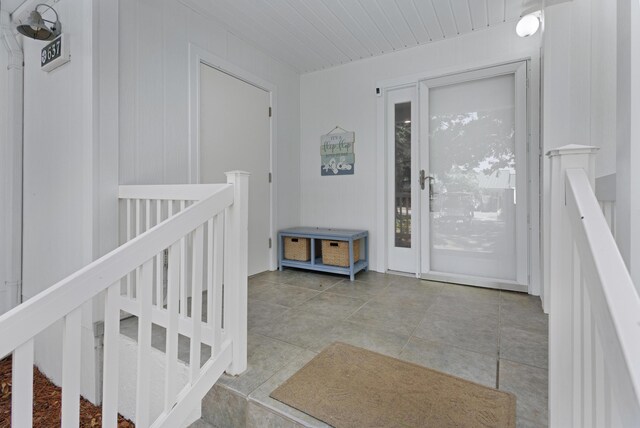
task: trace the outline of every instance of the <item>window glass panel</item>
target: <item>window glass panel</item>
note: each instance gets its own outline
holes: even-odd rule
[[[395,105],[395,246],[402,248],[411,248],[411,102],[400,103]]]
[[[430,143],[429,169],[432,179],[430,185],[430,209],[431,271],[451,273],[506,280],[515,280],[517,271],[516,256],[516,200],[515,127],[515,75],[505,75],[430,89],[429,94],[429,121]]]

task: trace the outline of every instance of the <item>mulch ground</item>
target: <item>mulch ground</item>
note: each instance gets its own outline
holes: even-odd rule
[[[61,415],[61,388],[53,384],[47,377],[34,367],[34,381],[33,426],[40,428],[59,427]],[[11,356],[0,361],[0,428],[9,428],[11,424]],[[102,422],[101,408],[81,397],[80,408],[80,427],[87,428],[100,427]],[[119,415],[118,420],[118,428],[133,428],[135,424]]]

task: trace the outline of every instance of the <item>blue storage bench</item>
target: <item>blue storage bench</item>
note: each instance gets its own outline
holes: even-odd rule
[[[349,275],[351,281],[353,281],[356,273],[362,270],[368,271],[369,263],[368,232],[365,230],[351,230],[322,228],[300,227],[281,230],[278,235],[278,251],[279,269],[282,271],[285,267],[289,267],[319,271],[340,274]],[[345,241],[349,243],[349,267],[343,267],[323,264],[321,256],[315,253],[316,245],[316,240]],[[306,238],[310,239],[310,261],[305,261],[289,260],[284,258],[284,237]],[[364,246],[364,257],[355,262],[354,249],[354,241],[362,239],[361,247]]]

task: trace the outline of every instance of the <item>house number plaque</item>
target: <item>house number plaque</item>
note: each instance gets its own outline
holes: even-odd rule
[[[63,34],[47,45],[41,50],[41,69],[48,72],[70,61],[70,53],[68,37],[66,34]]]

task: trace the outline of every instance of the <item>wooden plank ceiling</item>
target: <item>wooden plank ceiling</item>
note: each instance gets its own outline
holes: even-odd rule
[[[524,11],[540,6],[542,0],[180,0],[222,21],[230,32],[286,63],[301,73],[309,72],[457,36],[508,22],[515,22]]]
[[[0,9],[4,10],[10,13],[14,12],[25,0],[0,0]]]

